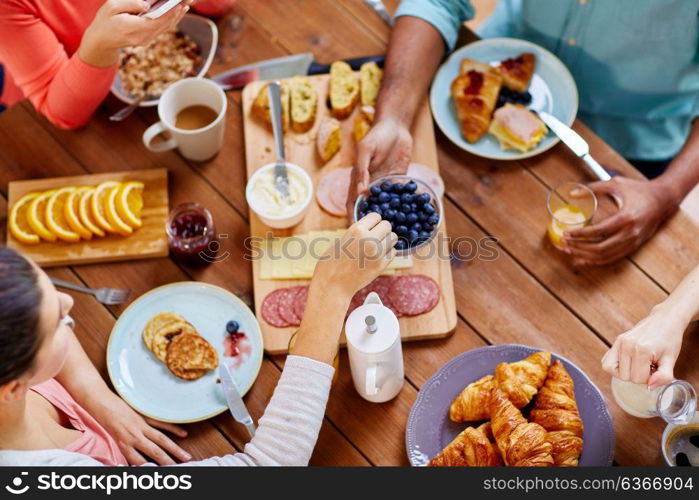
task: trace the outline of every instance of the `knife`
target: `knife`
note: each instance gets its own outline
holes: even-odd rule
[[[542,120],[560,139],[571,151],[585,162],[593,175],[602,181],[610,181],[611,175],[591,156],[588,143],[576,132],[555,117],[545,112],[541,111],[537,113]]]
[[[281,88],[279,81],[273,81],[268,86],[268,94],[276,153],[276,161],[274,171],[274,183],[276,188],[287,202],[289,201],[289,184],[286,163],[284,144],[282,117]]]
[[[249,413],[239,392],[236,387],[229,369],[226,363],[221,363],[219,367],[219,376],[221,380],[222,388],[230,410],[233,417],[236,421],[244,425],[247,429],[251,437],[254,437],[256,429],[252,418]]]
[[[366,4],[374,10],[391,28],[394,24],[394,19],[390,14],[381,0],[364,0]]]
[[[281,79],[299,75],[312,75],[328,73],[330,68],[330,64],[322,64],[315,62],[312,53],[303,53],[294,55],[261,61],[231,69],[214,76],[210,79],[220,85],[224,90],[228,90],[241,88],[253,81]],[[344,60],[355,70],[358,70],[363,63],[374,62],[380,66],[384,66],[385,54]]]

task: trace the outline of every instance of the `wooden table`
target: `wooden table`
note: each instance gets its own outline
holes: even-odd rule
[[[499,163],[466,155],[438,133],[440,165],[448,187],[444,205],[450,236],[498,239],[498,259],[453,262],[459,324],[448,339],[404,344],[406,383],[399,397],[386,404],[372,404],[360,399],[352,386],[346,354],[342,354],[339,380],[334,386],[312,465],[406,465],[404,434],[407,415],[420,387],[440,366],[461,352],[488,344],[522,343],[557,352],[580,365],[609,398],[617,433],[616,462],[623,465],[661,464],[659,445],[662,421],[634,419],[621,412],[611,400],[609,378],[600,368],[600,358],[617,335],[635,324],[699,261],[698,229],[682,211],[670,221],[638,253],[611,267],[576,271],[544,241],[547,214],[544,198],[550,186],[569,180],[585,180],[578,160],[561,146],[526,162]],[[140,135],[156,118],[154,110],[140,111],[121,124],[110,123],[106,116],[121,105],[110,98],[86,128],[79,131],[57,131],[25,102],[0,115],[0,213],[5,213],[7,186],[11,180],[164,167],[170,171],[171,206],[188,201],[200,201],[211,209],[219,229],[231,235],[223,247],[232,255],[226,262],[203,269],[185,268],[166,258],[110,264],[51,269],[52,276],[95,287],[110,286],[134,288],[134,298],[161,284],[185,280],[200,280],[223,286],[252,304],[251,264],[243,258],[243,241],[248,234],[248,211],[244,197],[245,169],[239,92],[231,92],[224,149],[214,160],[203,164],[188,163],[175,153],[152,154],[143,147]],[[311,0],[279,1],[239,0],[231,14],[219,21],[220,47],[211,73],[258,60],[311,50],[322,61],[382,53],[390,31],[360,0],[315,1]],[[86,295],[75,295],[76,332],[93,361],[105,376],[105,348],[111,327],[125,306],[104,307]],[[246,431],[225,414],[210,421],[188,426],[191,435],[181,442],[197,459],[241,450],[247,440]],[[266,357],[257,381],[245,399],[255,419],[261,416],[280,376],[284,357]],[[603,164],[636,178],[640,175],[580,122],[575,127],[590,143],[594,156]],[[699,366],[690,360],[699,350],[696,334],[687,339],[675,373],[699,386]],[[399,0],[387,2],[393,10]]]

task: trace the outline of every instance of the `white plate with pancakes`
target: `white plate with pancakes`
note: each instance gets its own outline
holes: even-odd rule
[[[573,124],[578,110],[578,92],[574,79],[565,65],[553,54],[539,45],[523,40],[508,38],[486,39],[471,43],[455,51],[439,69],[432,83],[430,94],[430,103],[433,116],[442,132],[455,144],[462,149],[478,156],[498,160],[518,160],[531,157],[546,151],[558,143],[559,139],[551,131],[531,151],[503,150],[496,137],[488,133],[474,143],[470,143],[463,137],[451,93],[451,84],[460,73],[461,61],[466,58],[495,66],[505,59],[518,57],[522,53],[533,53],[536,58],[535,70],[528,89],[533,99],[526,107],[538,111],[547,111],[569,126]]]
[[[192,381],[177,377],[146,344],[143,333],[150,320],[158,315],[169,313],[180,316],[216,350],[218,363],[227,363],[241,395],[245,395],[255,381],[261,366],[263,355],[263,341],[258,322],[249,307],[239,298],[227,290],[203,282],[179,282],[159,287],[139,297],[121,314],[111,333],[107,349],[107,365],[110,378],[118,394],[139,413],[157,420],[174,423],[189,423],[208,419],[227,410],[227,404],[220,386],[217,368],[209,369]],[[236,320],[244,336],[238,336],[236,343],[232,344],[225,325],[231,320]],[[236,355],[231,356],[234,347],[238,348]]]

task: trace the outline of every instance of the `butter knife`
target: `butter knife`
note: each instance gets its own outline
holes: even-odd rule
[[[552,115],[545,112],[541,111],[537,113],[542,120],[560,139],[572,152],[583,160],[588,167],[591,174],[602,181],[610,181],[611,175],[591,156],[588,143],[576,132]]]
[[[280,82],[276,81],[268,84],[268,94],[270,106],[270,112],[272,120],[273,132],[276,148],[276,154],[277,158],[274,170],[275,184],[276,189],[281,193],[284,199],[289,199],[289,186],[284,147],[284,142],[282,118],[281,91]]]
[[[394,24],[394,19],[390,14],[381,0],[364,0],[366,4],[374,10],[391,28]]]
[[[231,413],[234,419],[245,426],[252,439],[255,435],[256,427],[233,380],[231,373],[227,364],[222,362],[219,366],[219,374],[224,395],[229,407]]]

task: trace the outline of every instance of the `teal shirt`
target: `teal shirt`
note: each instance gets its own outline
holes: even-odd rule
[[[580,93],[579,118],[625,157],[640,160],[662,160],[671,158],[678,153],[688,136],[692,120],[699,115],[699,0],[499,0],[496,10],[479,31],[481,38],[510,37],[523,39],[539,44],[555,54],[569,69],[576,81]],[[439,30],[450,50],[454,48],[461,23],[473,17],[474,10],[469,0],[403,0],[398,9],[396,16],[406,15],[422,18]]]

